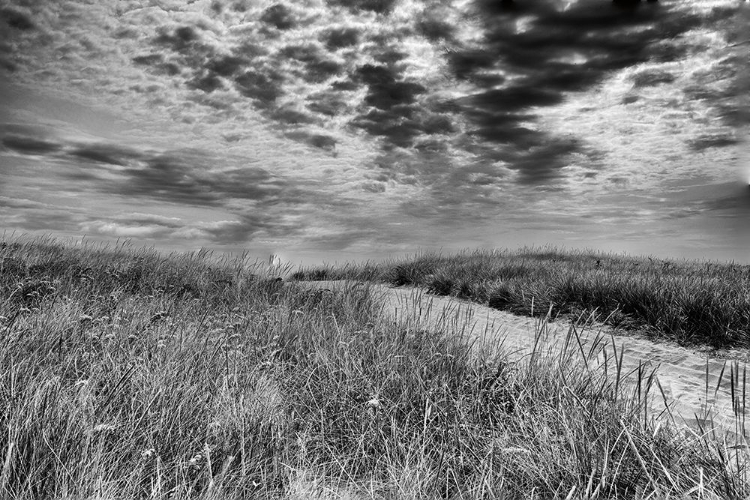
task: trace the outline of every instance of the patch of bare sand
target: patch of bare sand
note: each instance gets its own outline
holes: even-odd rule
[[[650,414],[658,418],[667,418],[696,432],[710,433],[744,444],[745,428],[745,363],[750,353],[747,349],[724,351],[719,358],[714,353],[686,348],[670,342],[655,342],[636,332],[623,332],[602,324],[595,324],[576,329],[580,336],[571,335],[571,321],[560,320],[542,325],[539,319],[518,316],[483,305],[451,297],[430,295],[418,288],[368,284],[383,299],[383,311],[404,327],[445,328],[465,334],[479,345],[485,342],[500,342],[512,361],[520,361],[529,356],[539,340],[543,341],[546,349],[562,351],[567,341],[587,357],[589,362],[613,371],[620,363],[620,371],[635,388],[640,371],[643,389],[652,373],[647,399]],[[304,286],[334,290],[348,285],[343,281],[323,281],[319,282],[299,282]]]

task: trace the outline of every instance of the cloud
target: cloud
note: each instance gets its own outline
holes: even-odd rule
[[[701,67],[681,62],[721,43],[716,25],[729,29],[729,14],[703,14],[702,7],[671,2],[640,2],[529,0],[503,1],[489,0],[420,2],[388,0],[317,0],[310,2],[231,0],[104,3],[8,1],[4,3],[34,26],[26,30],[9,26],[7,9],[0,9],[0,27],[10,41],[0,45],[0,58],[13,63],[19,83],[38,77],[39,86],[90,97],[101,106],[112,106],[127,124],[109,132],[109,139],[18,130],[0,131],[0,140],[9,160],[24,164],[55,158],[55,175],[93,196],[204,211],[206,221],[171,227],[167,221],[103,218],[97,231],[119,232],[148,228],[153,238],[176,238],[179,231],[230,244],[277,234],[286,242],[311,235],[302,227],[332,225],[343,231],[351,228],[358,209],[378,217],[390,216],[425,222],[490,219],[548,197],[557,211],[571,210],[572,200],[553,197],[552,191],[614,191],[606,179],[630,179],[629,189],[668,173],[649,171],[647,148],[664,156],[700,151],[702,159],[731,154],[740,137],[727,130],[747,118],[738,96],[744,92],[738,69],[747,54],[730,50]],[[680,117],[658,120],[663,129],[644,125],[667,106]],[[377,233],[365,232],[338,238],[341,244],[378,239]],[[49,120],[70,120],[51,116],[56,107],[42,104]],[[634,151],[630,162],[616,155],[627,147]]]
[[[283,182],[279,179],[275,179],[264,169],[252,167],[222,171],[211,171],[211,158],[198,151],[187,150],[163,153],[146,159],[142,166],[126,168],[118,171],[125,178],[108,188],[123,195],[153,198],[160,201],[196,206],[205,205],[221,206],[231,199],[250,200],[262,200],[277,196],[282,192]]]
[[[6,208],[19,209],[47,209],[51,207],[50,205],[41,202],[25,199],[17,198],[13,198],[5,196],[0,196],[0,207]]]
[[[691,149],[695,151],[700,151],[711,148],[734,146],[740,143],[738,139],[730,135],[723,134],[721,135],[702,135],[690,142]]]
[[[26,31],[33,30],[36,26],[32,19],[30,14],[19,9],[9,8],[2,8],[0,11],[0,19],[9,27],[21,31]]]
[[[186,84],[189,89],[200,90],[206,93],[210,93],[216,90],[223,88],[223,81],[215,74],[209,71],[205,71],[199,72],[192,79],[187,81]]]
[[[14,199],[6,197],[0,197],[0,219],[4,221],[3,228],[34,232],[43,231],[48,234],[50,232],[68,234],[74,233],[79,230],[81,221],[85,220],[85,216],[79,208],[67,206],[56,206],[24,199]]]
[[[299,76],[308,82],[313,83],[321,83],[341,73],[343,69],[341,65],[336,61],[323,55],[317,46],[310,44],[302,45],[289,45],[282,48],[279,53],[280,56],[286,58],[302,62],[305,66],[299,71]]]
[[[336,147],[337,141],[334,137],[323,134],[317,134],[302,130],[292,131],[285,134],[288,137],[299,142],[303,142],[313,147],[330,152],[334,152]]]
[[[363,11],[366,12],[371,12],[379,14],[388,14],[393,8],[397,0],[326,0],[329,5],[339,5],[346,8],[355,13]]]
[[[306,100],[307,102],[306,106],[310,110],[330,117],[334,117],[341,114],[347,109],[348,105],[347,101],[343,100],[339,94],[335,92],[320,92],[309,96]]]
[[[81,231],[85,234],[92,234],[120,238],[138,238],[136,239],[151,238],[166,239],[174,236],[177,231],[169,227],[163,227],[157,224],[138,222],[125,222],[106,220],[93,220],[85,223],[81,225]]]
[[[206,69],[222,77],[230,77],[239,71],[243,66],[247,65],[249,61],[246,58],[234,55],[222,55],[208,60],[205,65]]]
[[[587,0],[563,4],[550,0],[526,2],[479,0],[474,5],[480,34],[470,44],[455,38],[447,46],[446,63],[455,78],[470,85],[467,95],[454,100],[455,112],[467,121],[466,137],[456,142],[472,152],[484,156],[487,161],[501,161],[519,173],[518,181],[524,184],[544,184],[563,176],[563,168],[571,163],[574,157],[586,158],[596,156],[585,143],[586,138],[557,137],[537,125],[539,109],[562,105],[569,93],[588,90],[616,71],[663,56],[665,36],[676,37],[699,24],[699,16],[652,3],[641,4],[637,2],[615,3]],[[634,74],[631,78],[636,88],[672,83],[676,77],[668,71],[648,69]],[[634,102],[637,97],[633,96],[626,102]]]
[[[357,28],[344,27],[339,28],[329,29],[325,31],[321,35],[326,46],[330,50],[334,51],[340,49],[354,46],[358,44],[360,37],[360,32]]]
[[[253,70],[248,70],[237,76],[234,81],[236,89],[244,96],[255,100],[257,105],[261,107],[269,107],[284,93],[282,85],[284,81],[284,77],[280,72],[271,70],[263,73]]]
[[[68,153],[72,158],[87,160],[93,162],[122,166],[126,165],[132,160],[141,158],[142,154],[135,150],[112,144],[102,143],[95,143],[93,144],[82,144],[77,146]]]
[[[294,28],[297,23],[290,9],[285,4],[274,4],[266,9],[260,17],[260,21],[274,27],[279,30],[288,30]]]
[[[368,86],[368,92],[365,98],[365,103],[376,108],[387,110],[398,105],[415,103],[417,95],[422,94],[427,90],[418,83],[399,80],[399,72],[387,66],[366,64],[357,68],[356,77]]]
[[[6,148],[27,155],[47,155],[55,152],[61,149],[61,145],[57,143],[33,137],[17,135],[7,135],[2,140],[2,145]]]
[[[207,234],[210,239],[221,244],[236,244],[251,241],[261,235],[291,237],[301,229],[300,223],[287,222],[280,216],[262,210],[258,210],[239,215],[238,219],[233,221],[223,221],[205,225],[200,229]]]
[[[448,23],[432,16],[426,16],[418,21],[416,26],[418,33],[425,37],[432,42],[449,41],[453,40],[453,36],[455,28]]]
[[[163,54],[159,53],[151,54],[133,57],[132,62],[138,66],[145,66],[158,74],[162,74],[170,76],[174,76],[181,73],[181,69],[179,65],[173,62],[165,62]]]
[[[634,74],[630,77],[636,88],[643,87],[660,85],[666,83],[671,83],[676,80],[676,76],[669,72],[661,70],[645,70]]]
[[[175,51],[180,52],[187,52],[188,50],[196,48],[200,39],[199,33],[193,26],[183,26],[174,29],[171,33],[165,30],[153,40],[155,44],[170,48]]]

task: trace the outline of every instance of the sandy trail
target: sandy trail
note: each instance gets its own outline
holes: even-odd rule
[[[646,379],[651,373],[655,373],[648,397],[649,412],[654,416],[671,419],[678,425],[685,425],[696,431],[713,432],[744,444],[744,414],[733,410],[732,393],[740,408],[744,408],[745,362],[750,352],[741,350],[731,352],[728,357],[721,359],[671,343],[654,341],[630,332],[625,335],[606,325],[598,324],[580,329],[580,347],[573,336],[576,349],[590,355],[589,366],[605,364],[610,371],[615,368],[614,354],[622,358],[621,373],[628,374],[630,382],[635,384],[639,369]],[[518,316],[482,305],[451,297],[430,295],[418,288],[368,284],[383,300],[384,312],[404,327],[437,328],[448,328],[452,331],[463,332],[479,343],[499,340],[512,361],[521,361],[533,351],[540,325],[540,319]],[[562,350],[571,327],[571,322],[562,320],[547,324],[543,336],[545,349]],[[335,281],[299,282],[303,286],[334,290],[347,286],[347,282]]]

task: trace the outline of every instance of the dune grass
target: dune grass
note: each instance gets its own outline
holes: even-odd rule
[[[557,314],[576,316],[585,311],[596,311],[600,319],[617,326],[639,329],[655,337],[665,337],[685,345],[706,345],[718,348],[734,346],[748,347],[750,343],[750,266],[709,262],[667,260],[598,253],[531,248],[518,251],[475,251],[453,255],[423,254],[413,258],[381,263],[369,263],[336,268],[321,267],[297,271],[297,279],[360,279],[386,282],[396,285],[418,285],[438,295],[451,295],[487,304],[492,307],[523,315],[545,315],[551,305]]]
[[[640,387],[625,381],[619,371],[590,368],[573,350],[552,356],[542,346],[525,362],[511,363],[493,344],[477,349],[458,331],[424,329],[416,321],[396,323],[384,314],[369,284],[351,284],[333,291],[311,290],[293,282],[279,282],[261,265],[243,259],[218,261],[205,253],[164,256],[145,249],[64,246],[52,240],[0,241],[0,495],[5,498],[157,498],[278,498],[283,499],[332,498],[745,498],[750,491],[745,450],[646,418]]]

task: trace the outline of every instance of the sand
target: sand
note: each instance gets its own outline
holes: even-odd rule
[[[716,352],[689,349],[670,342],[654,341],[637,332],[624,332],[601,324],[579,325],[574,329],[580,336],[580,347],[575,335],[570,336],[572,322],[564,320],[546,323],[537,318],[521,317],[482,305],[451,297],[430,295],[417,288],[371,284],[372,289],[383,299],[384,312],[405,328],[449,328],[455,332],[462,332],[474,341],[477,349],[485,342],[500,342],[512,362],[521,362],[528,358],[538,340],[544,343],[544,350],[561,351],[567,340],[588,359],[588,365],[615,370],[614,356],[621,357],[621,373],[627,375],[632,388],[636,386],[639,369],[644,380],[654,373],[647,400],[651,418],[669,420],[691,432],[710,433],[721,439],[744,444],[744,395],[745,360],[750,358],[746,350],[731,351],[718,357]],[[335,290],[348,285],[345,281],[299,282],[304,286]],[[740,410],[734,412],[732,394]]]

